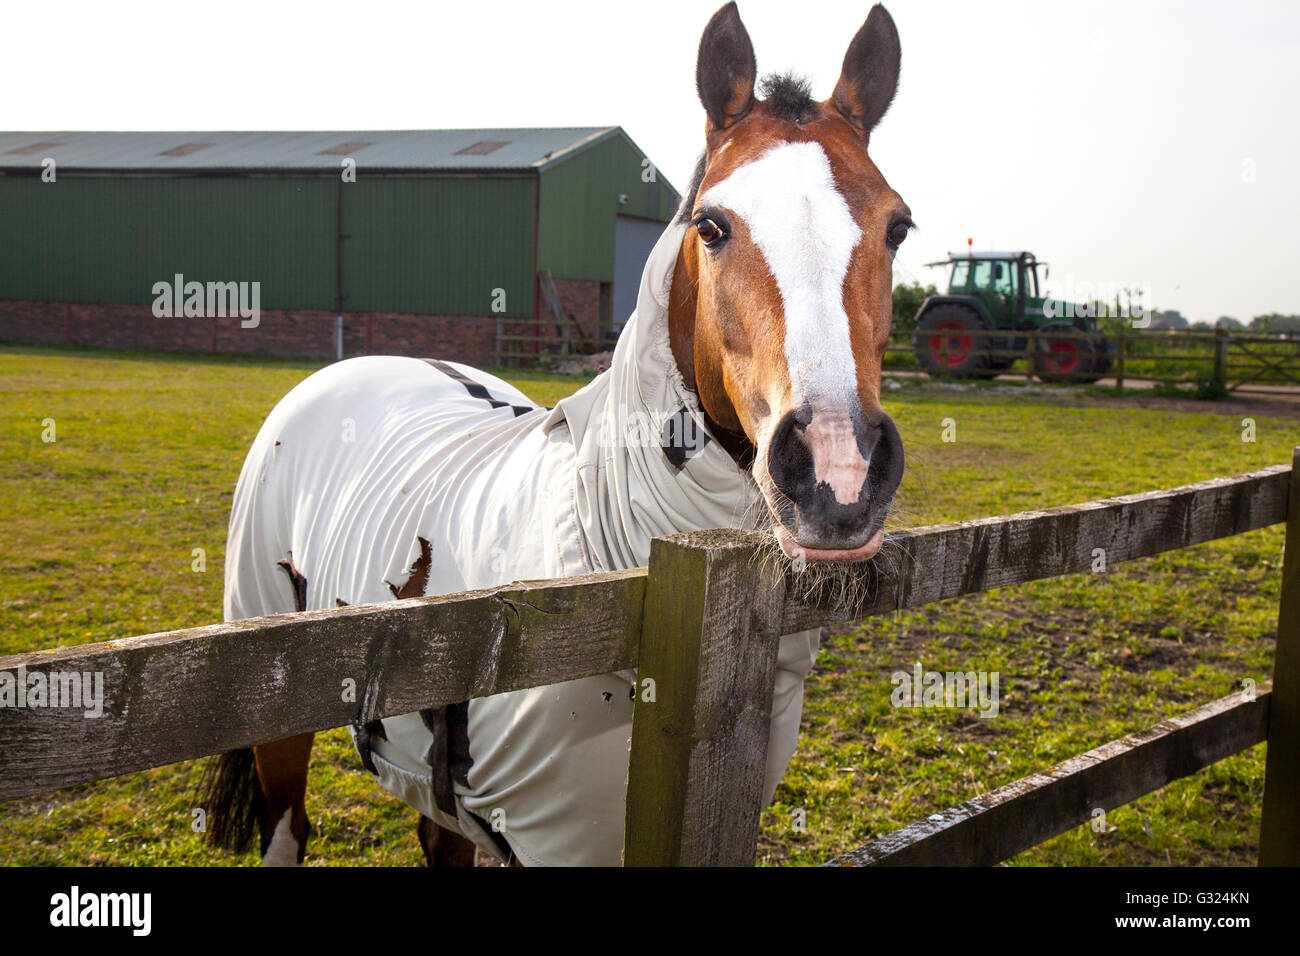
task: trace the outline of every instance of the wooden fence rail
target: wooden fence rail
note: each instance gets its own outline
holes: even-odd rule
[[[477,697],[636,667],[646,570],[639,569],[556,581],[524,582],[489,590],[252,619],[0,658],[0,673],[103,673],[103,716],[85,719],[80,710],[48,708],[0,708],[0,801],[292,736],[458,702]]]
[[[825,864],[829,866],[891,865],[993,865],[1090,820],[1099,809],[1107,812],[1267,739],[1271,689],[1265,685],[1252,691],[1244,690],[1092,750],[908,826]]]
[[[1126,379],[1146,379],[1167,382],[1187,382],[1199,372],[1208,371],[1230,391],[1258,386],[1300,385],[1300,338],[1217,329],[1212,331],[1122,329],[1078,334],[1079,356],[1087,361],[1109,356],[1111,365],[1102,377],[1115,379],[1116,387],[1123,390]],[[532,365],[568,357],[613,350],[617,342],[618,331],[606,323],[596,329],[563,314],[548,276],[539,283],[548,312],[541,316],[499,318],[496,343],[498,365]],[[1039,374],[1038,364],[1046,354],[1045,343],[1061,337],[1061,331],[1025,330],[971,330],[932,333],[948,342],[957,337],[973,339],[974,350],[1009,367],[996,373],[1001,374],[1023,360],[1029,380]],[[904,365],[888,363],[885,371],[918,368],[913,360],[915,329],[897,329],[889,335],[884,355],[908,357]],[[1021,340],[1019,347],[1004,347],[986,342],[999,339]],[[1095,344],[1104,338],[1110,346]]]
[[[1261,862],[1300,862],[1300,462],[1299,448],[1292,464],[1162,491],[891,534],[892,572],[873,564],[845,570],[844,588],[812,586],[817,577],[772,560],[771,536],[735,531],[698,532],[654,541],[648,569],[515,584],[482,591],[255,619],[0,658],[0,674],[103,674],[104,714],[93,719],[63,707],[0,707],[0,801],[249,745],[487,695],[636,667],[639,680],[655,680],[655,699],[635,698],[629,774],[625,863],[752,865],[756,845],[778,635],[995,588],[1091,569],[1100,549],[1108,565],[1288,522],[1275,680],[1252,701],[1224,699],[969,802],[835,862],[994,862],[1080,823],[1081,811],[1115,806],[1266,738],[1269,742]]]
[[[1125,379],[1143,378],[1169,382],[1186,381],[1186,375],[1208,370],[1230,391],[1254,385],[1300,385],[1300,338],[1239,333],[1220,328],[1212,332],[1123,330],[1080,333],[1076,341],[1079,356],[1088,361],[1108,355],[1112,364],[1103,377],[1115,379],[1117,387],[1123,390]],[[1039,374],[1038,363],[1045,353],[1045,344],[1062,336],[1060,330],[970,330],[957,332],[941,331],[927,333],[942,339],[945,358],[954,337],[971,339],[971,350],[1008,366],[1024,360],[1028,380]],[[916,329],[891,332],[884,354],[907,356],[911,367]],[[1000,347],[994,340],[1011,338],[1024,341],[1017,347]],[[897,370],[900,366],[889,364],[884,371]],[[1109,346],[1099,344],[1103,339]]]

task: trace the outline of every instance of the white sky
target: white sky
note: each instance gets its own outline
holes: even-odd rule
[[[973,237],[977,248],[1027,248],[1053,264],[1052,283],[1147,283],[1159,308],[1177,308],[1192,320],[1300,310],[1294,231],[1300,230],[1300,108],[1300,4],[1292,2],[1120,2],[891,0],[904,51],[900,94],[872,140],[872,156],[922,226],[900,252],[895,278],[942,282],[938,271],[921,268]],[[696,45],[716,2],[667,0],[652,3],[479,0],[472,2],[141,2],[5,3],[0,127],[11,130],[120,129],[349,129],[621,125],[678,188],[683,189],[702,143],[703,117],[693,87]],[[842,0],[741,0],[740,12],[755,44],[760,73],[793,69],[810,76],[816,96],[829,96],[845,49],[870,5]]]

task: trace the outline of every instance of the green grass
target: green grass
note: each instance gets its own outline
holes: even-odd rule
[[[1109,570],[1006,589],[873,620],[830,634],[808,684],[801,744],[762,827],[760,861],[812,863],[1069,756],[1234,690],[1246,676],[1262,682],[1270,675],[1283,536],[1274,528]],[[6,654],[172,629],[220,620],[225,527],[230,498],[244,453],[273,403],[320,363],[5,347],[0,350],[0,498],[5,546],[0,553],[0,653]],[[887,397],[910,456],[894,524],[911,525],[1005,513],[1169,486],[1286,462],[1300,432],[1295,422],[1258,418],[1256,443],[1242,443],[1240,417],[1115,406],[1102,398],[1055,399],[908,388]],[[0,805],[0,860],[13,864],[248,864],[256,861],[211,851],[190,831],[197,760]],[[1252,863],[1257,839],[1264,748],[1256,748],[1109,814],[1110,834],[1079,828],[1019,857],[1013,863]],[[414,833],[415,813],[376,787],[357,759],[344,730],[318,735],[307,804],[317,831],[308,858],[314,865],[421,863]],[[1003,701],[999,717],[984,721],[962,710],[891,708],[889,675],[920,659],[928,670],[998,670]],[[552,404],[584,380],[499,371],[543,404]],[[956,443],[940,440],[945,417],[956,422]],[[54,419],[57,442],[42,442],[43,419]],[[205,549],[206,572],[193,572],[194,548]],[[806,831],[790,826],[793,808],[806,811]]]

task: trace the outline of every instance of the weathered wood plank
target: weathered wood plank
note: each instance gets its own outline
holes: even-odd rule
[[[1273,678],[1273,702],[1270,710],[1269,737],[1262,811],[1259,864],[1300,866],[1300,447],[1293,450],[1293,468],[1291,478]]]
[[[650,677],[655,683],[655,701],[639,693],[634,706],[624,850],[624,865],[753,865],[760,819],[783,594],[783,573],[778,565],[757,563],[752,544],[727,532],[699,532],[652,542],[637,686]]]
[[[882,551],[883,558],[850,573],[860,576],[858,591],[866,596],[848,606],[816,597],[802,597],[798,575],[792,575],[782,625],[783,633],[869,616],[1005,586],[1092,569],[1097,549],[1102,549],[1107,566],[1266,527],[1285,520],[1291,466],[1276,467],[1172,489],[1118,497],[1046,510],[942,525],[890,534]],[[890,562],[897,570],[881,570]]]
[[[497,589],[247,620],[0,659],[0,674],[102,674],[103,715],[88,719],[83,709],[0,706],[0,801],[254,744],[493,694],[635,667],[646,576],[641,570],[584,576],[557,582],[520,582]],[[346,695],[346,681],[354,681],[355,695]]]
[[[634,666],[646,570],[520,585],[492,591],[229,623],[0,659],[0,670],[104,674],[105,717],[71,719],[66,710],[0,707],[0,801],[298,733],[488,694]],[[1246,531],[1283,521],[1290,468],[1284,466],[1187,487],[1002,518],[934,527],[890,536],[891,546],[902,550],[904,573],[890,577],[869,566],[861,571],[868,597],[849,608],[789,599],[784,610],[782,633],[1048,576],[1088,569],[1094,547],[1106,547],[1109,564]],[[770,536],[734,532],[709,539],[755,555],[770,544]],[[344,701],[338,688],[345,677],[357,681],[357,702]]]
[[[1267,738],[1271,694],[1267,684],[1250,699],[1243,690],[1100,747],[903,828],[824,864],[832,866],[899,865],[993,865],[1090,820],[1095,809],[1111,810],[1258,743]]]

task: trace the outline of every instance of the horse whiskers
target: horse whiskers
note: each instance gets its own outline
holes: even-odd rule
[[[778,571],[785,576],[787,601],[823,607],[835,614],[850,616],[874,596],[879,573],[875,566],[875,559],[865,562],[806,562],[800,566],[786,555],[773,535],[765,538],[755,553],[754,563],[764,574]]]
[[[914,525],[909,510],[892,502],[884,524],[885,536],[880,550],[867,562],[801,562],[787,555],[778,542],[776,531],[779,523],[767,501],[794,506],[793,499],[783,493],[766,474],[754,476],[760,493],[752,498],[743,512],[741,526],[747,528],[763,528],[768,531],[755,554],[755,565],[765,573],[777,571],[785,575],[788,600],[820,606],[847,617],[861,610],[867,603],[875,600],[881,584],[897,580],[911,556],[897,532]]]

